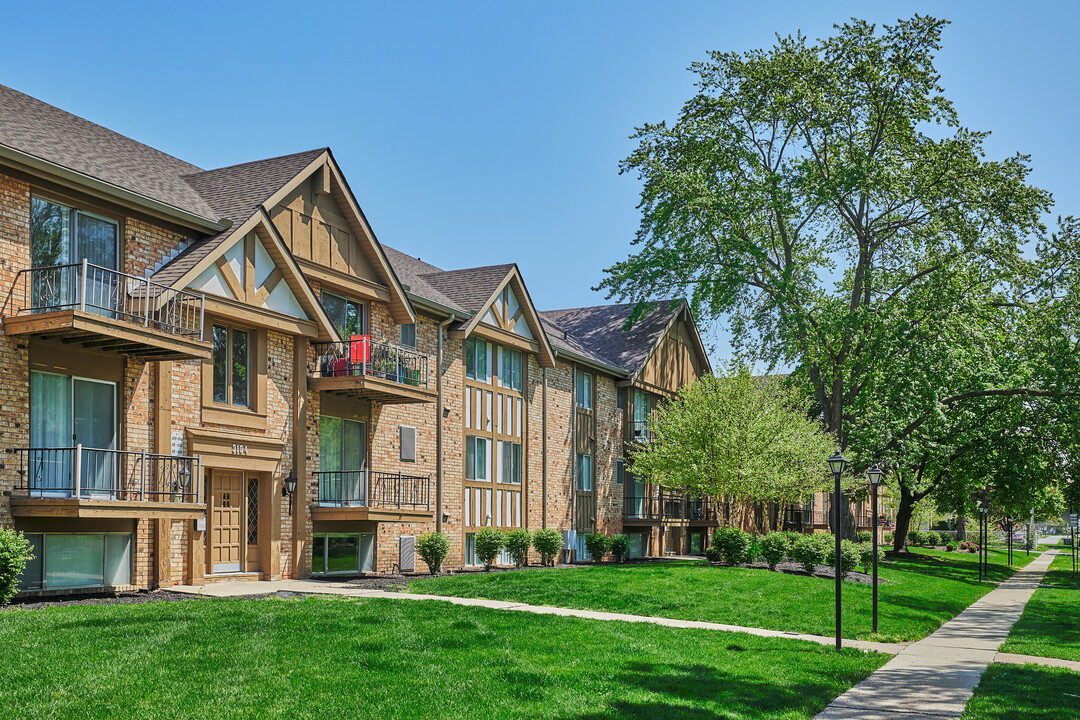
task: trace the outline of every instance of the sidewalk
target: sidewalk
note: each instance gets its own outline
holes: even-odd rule
[[[823,720],[845,720],[853,717],[862,720],[912,720],[960,716],[987,666],[999,658],[998,650],[1043,578],[1057,551],[1053,550],[1044,553],[928,637],[903,649],[883,667],[839,697],[816,718]],[[1008,662],[1011,656],[1001,653],[1001,660]]]
[[[806,641],[830,646],[834,644],[833,637],[747,627],[717,623],[555,607],[482,599],[427,595],[362,588],[324,581],[308,580],[283,580],[279,581],[227,582],[196,586],[174,586],[166,589],[171,592],[212,597],[248,596],[282,592],[335,595],[350,597],[421,601],[440,601],[459,605],[597,620],[645,623],[677,628],[688,628],[745,633],[763,637],[772,637]],[[848,648],[895,654],[907,647],[909,643],[887,643],[844,639],[844,646]]]

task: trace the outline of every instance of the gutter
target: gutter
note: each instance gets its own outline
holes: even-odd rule
[[[436,532],[442,532],[443,524],[443,424],[442,420],[443,406],[443,338],[444,332],[448,325],[456,320],[456,314],[451,312],[448,318],[437,325],[437,349],[436,368],[437,372],[436,383],[437,389],[436,412],[436,443],[437,447],[436,462]]]
[[[151,214],[186,226],[203,230],[211,234],[217,234],[227,229],[231,225],[217,222],[110,183],[23,152],[0,143],[0,158],[6,159],[36,171],[56,177],[85,189],[90,189],[100,196],[115,202],[118,198]]]

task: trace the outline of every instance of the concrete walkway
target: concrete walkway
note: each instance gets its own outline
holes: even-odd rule
[[[212,597],[250,596],[282,592],[335,595],[350,597],[422,601],[440,601],[458,605],[599,620],[643,623],[678,628],[689,628],[744,633],[758,636],[801,640],[830,646],[835,642],[833,637],[747,627],[717,623],[534,605],[523,603],[471,598],[426,595],[364,588],[326,581],[308,580],[283,580],[279,581],[225,582],[196,586],[174,586],[166,589],[171,592]],[[863,650],[895,654],[907,647],[909,643],[887,643],[845,639],[843,646]]]
[[[1043,578],[1057,551],[1053,550],[1044,553],[928,637],[903,649],[883,667],[839,697],[817,717],[823,720],[840,720],[852,718],[863,720],[912,720],[960,716],[987,666],[1000,658],[1007,663],[1009,655],[997,652]]]

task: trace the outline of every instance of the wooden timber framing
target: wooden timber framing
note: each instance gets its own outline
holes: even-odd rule
[[[14,496],[9,498],[13,517],[115,518],[148,518],[191,519],[204,516],[206,506],[196,503],[158,502],[110,500],[93,500],[77,498],[58,498]]]

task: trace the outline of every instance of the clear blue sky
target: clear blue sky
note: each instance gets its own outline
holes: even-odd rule
[[[744,50],[768,46],[777,34],[829,35],[832,24],[856,15],[880,23],[927,12],[950,20],[936,66],[965,126],[994,132],[987,146],[992,157],[1021,152],[1032,155],[1035,183],[1055,193],[1057,212],[1080,214],[1074,125],[1080,79],[1080,45],[1075,39],[1080,7],[1072,3],[656,2],[342,3],[210,3],[78,3],[43,11],[26,2],[5,8],[5,69],[1,82],[208,169],[329,144],[381,241],[447,269],[517,261],[536,303],[543,309],[598,304],[605,299],[591,290],[608,264],[625,256],[638,222],[636,177],[618,175],[618,162],[633,149],[627,136],[642,122],[672,118],[692,92],[692,76],[684,69],[708,50]],[[715,356],[728,355],[722,341]]]

